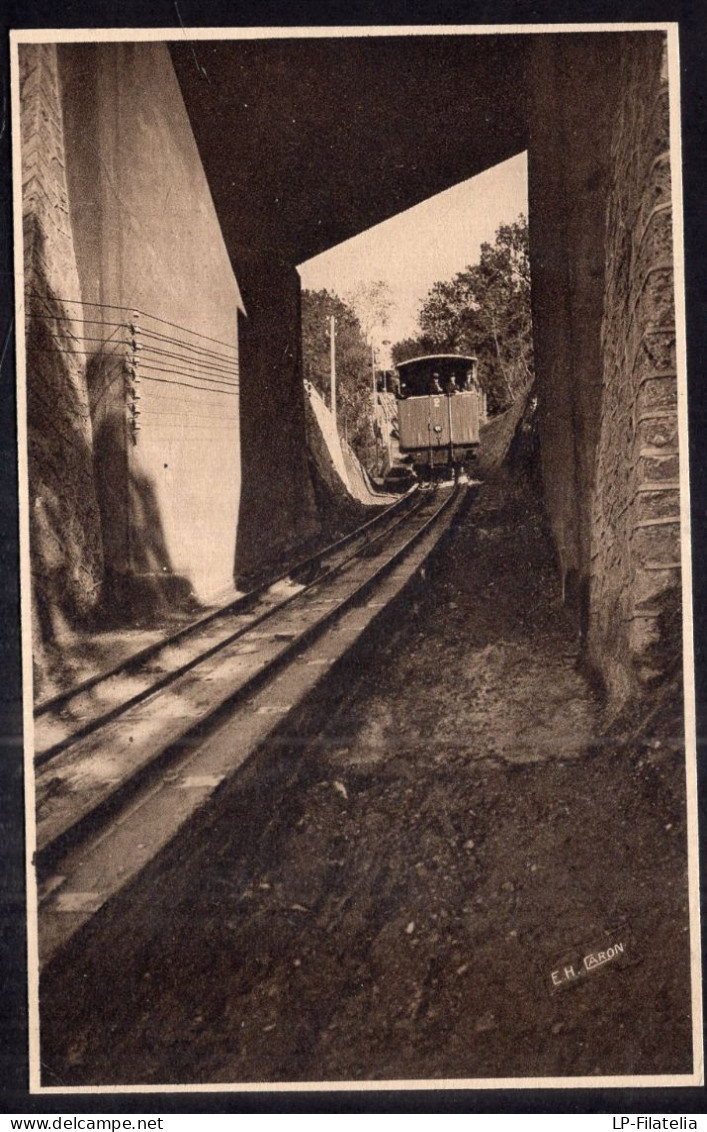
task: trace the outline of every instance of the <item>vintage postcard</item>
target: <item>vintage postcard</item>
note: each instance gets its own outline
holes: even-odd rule
[[[677,24],[616,25],[13,31],[11,39],[26,794],[31,1091],[76,1092],[687,1085],[703,1083],[681,169]]]

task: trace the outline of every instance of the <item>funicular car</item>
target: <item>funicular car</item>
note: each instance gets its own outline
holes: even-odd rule
[[[407,455],[420,478],[433,480],[450,475],[457,479],[464,475],[466,465],[473,457],[479,442],[479,431],[486,418],[486,397],[478,382],[478,362],[474,355],[438,354],[418,357],[400,363],[396,366],[398,377],[397,399],[400,452]]]

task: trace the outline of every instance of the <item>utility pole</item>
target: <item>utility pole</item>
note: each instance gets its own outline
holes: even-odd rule
[[[331,410],[335,428],[337,424],[336,389],[336,352],[335,329],[335,317],[331,316],[329,321],[330,323],[330,392]]]
[[[375,449],[374,461],[376,469],[378,469],[379,459],[379,451],[378,434],[376,426],[378,417],[377,406],[376,371],[375,346],[371,337],[371,361],[372,383],[372,425]]]
[[[383,372],[383,392],[388,393],[388,369],[386,368]],[[385,347],[389,347],[391,344],[390,340],[385,339],[381,344]],[[392,359],[387,358],[387,363]]]

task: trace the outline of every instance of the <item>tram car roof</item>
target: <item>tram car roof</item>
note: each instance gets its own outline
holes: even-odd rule
[[[445,353],[439,354],[423,355],[400,362],[396,364],[396,368],[400,370],[407,367],[419,367],[438,363],[449,369],[451,363],[461,364],[478,361],[476,355],[465,355]]]

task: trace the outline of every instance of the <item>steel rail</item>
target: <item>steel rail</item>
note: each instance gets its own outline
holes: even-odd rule
[[[113,667],[86,679],[70,689],[38,703],[32,711],[35,719],[47,712],[67,705],[75,697],[93,689],[101,683],[124,673],[152,658],[161,650],[177,643],[214,621],[246,607],[258,600],[273,586],[302,571],[355,539],[372,526],[380,522],[398,508],[402,508],[419,490],[415,489],[353,531],[291,566],[220,608],[190,623],[169,636],[163,637],[133,654]]]
[[[457,499],[462,489],[456,484],[454,489],[424,522],[365,579],[315,622],[304,629],[277,654],[251,675],[182,735],[157,752],[91,809],[37,850],[36,861],[41,872],[55,867],[58,860],[88,837],[95,828],[119,814],[123,805],[140,790],[148,786],[151,778],[176,763],[182,771],[199,757],[199,746],[208,736],[207,728],[221,722],[225,713],[237,710],[250,697],[284,668],[389,574],[438,521]],[[400,518],[396,526],[418,513],[418,508]],[[190,748],[192,752],[179,761],[179,754]],[[198,658],[192,669],[208,658],[204,655]],[[295,596],[299,597],[307,591],[300,591]]]
[[[86,682],[90,688],[80,686],[65,695],[61,702],[66,704],[85,692],[119,675],[127,669],[136,670],[147,660],[152,660],[188,635],[193,635],[217,619],[244,615],[247,611],[241,609],[241,605],[262,598],[276,581],[291,577],[306,566],[318,565],[323,558],[331,557],[332,551],[352,542],[364,532],[383,520],[393,518],[392,522],[341,561],[320,572],[299,590],[252,617],[248,622],[186,662],[171,669],[129,698],[101,713],[35,756],[34,763],[36,767],[41,767],[74,744],[120,716],[123,712],[162,690],[193,669],[272,617],[307,593],[315,586],[339,572],[380,540],[389,536],[404,519],[413,514],[423,505],[425,498],[420,492],[410,494],[358,529],[300,564],[285,575],[250,593],[222,610],[218,610],[169,638],[157,642],[136,654],[107,674]],[[391,514],[411,499],[416,506],[396,517]]]

